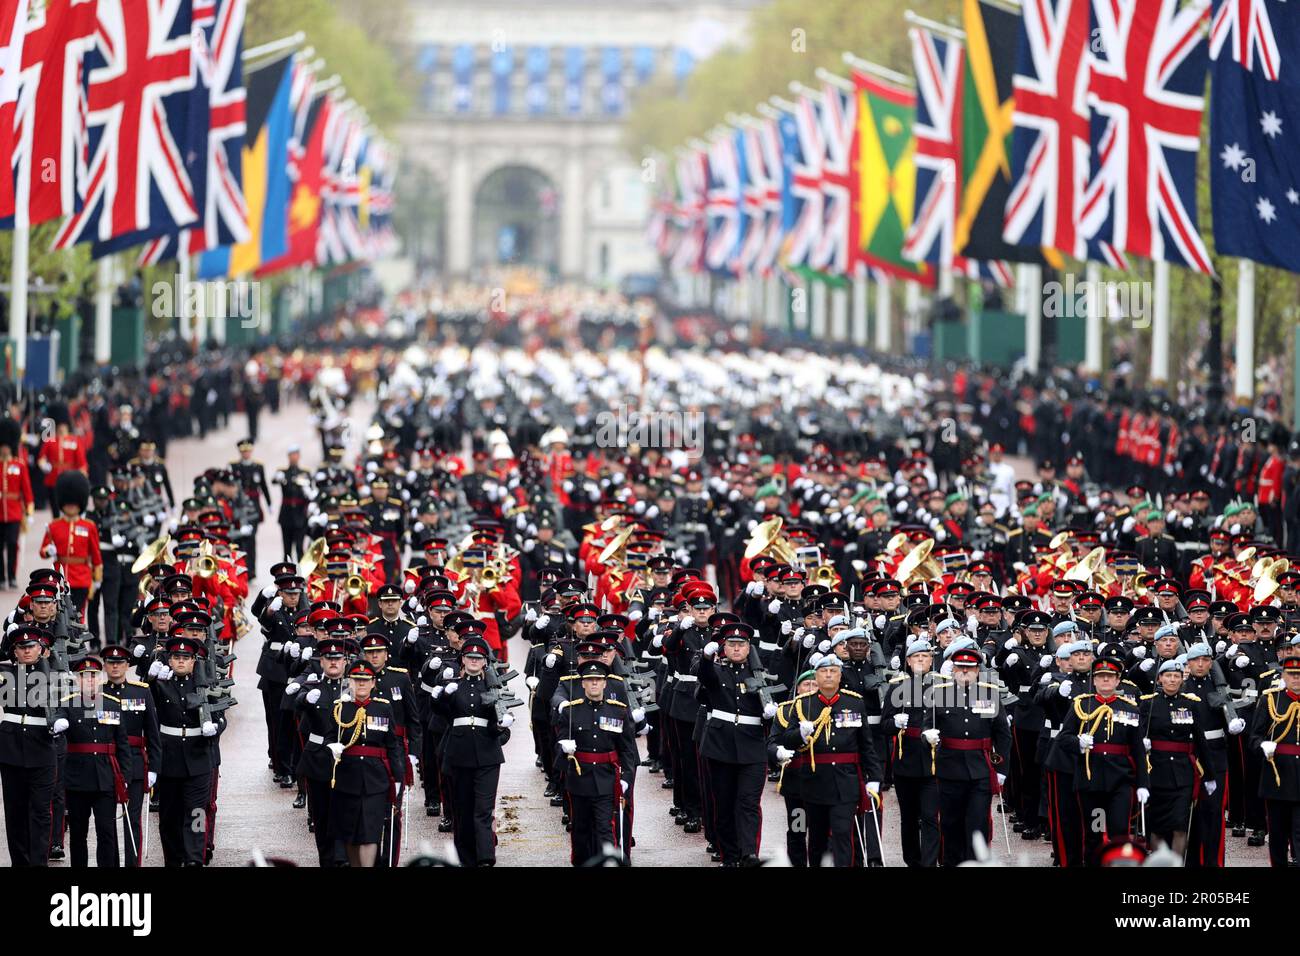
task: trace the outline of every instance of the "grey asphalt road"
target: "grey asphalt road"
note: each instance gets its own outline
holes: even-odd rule
[[[229,724],[222,738],[223,761],[218,801],[215,866],[245,866],[254,850],[302,865],[315,865],[315,850],[305,811],[292,809],[293,793],[273,784],[267,762],[264,712],[254,670],[261,642],[256,630],[236,646],[235,694],[240,704],[228,712]],[[570,846],[559,813],[542,795],[544,781],[536,767],[527,717],[520,717],[507,748],[499,786],[497,812],[498,866],[567,866]],[[641,866],[710,866],[703,835],[687,835],[669,818],[669,792],[660,788],[663,778],[642,769],[637,778],[634,864]],[[170,444],[168,461],[178,498],[187,494],[197,473],[235,459],[235,443],[246,434],[245,417],[236,414],[228,428],[209,434],[205,440],[191,439]],[[284,463],[289,445],[301,444],[305,467],[320,461],[320,444],[304,403],[284,405],[279,416],[263,415],[256,456],[272,471]],[[422,849],[450,856],[450,836],[437,833],[437,820],[425,816],[419,790],[411,795],[406,857]],[[775,861],[784,859],[785,805],[770,782],[763,797],[762,855]],[[902,866],[895,802],[892,793],[885,794],[884,837],[886,866]],[[1011,858],[1020,865],[1047,865],[1051,858],[1046,843],[1025,841],[1011,833]],[[278,525],[272,520],[262,524],[257,541],[261,573],[282,555]],[[1268,865],[1265,852],[1229,838],[1228,865]],[[37,552],[43,519],[39,516],[23,545],[23,569],[41,565]],[[162,865],[155,818],[150,823],[148,866]],[[995,814],[995,855],[1004,861],[1008,855]],[[511,644],[511,660],[523,661],[527,647],[518,637]],[[370,406],[358,401],[353,419],[364,426]],[[0,603],[15,601],[16,592],[0,592]],[[521,698],[528,695],[519,677],[514,689]],[[0,863],[8,864],[7,849],[0,840]]]

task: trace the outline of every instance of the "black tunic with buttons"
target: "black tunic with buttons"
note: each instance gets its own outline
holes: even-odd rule
[[[505,763],[500,738],[503,731],[497,721],[495,706],[484,702],[483,696],[490,688],[482,675],[474,677],[465,676],[456,679],[457,688],[451,694],[445,691],[432,701],[432,709],[447,721],[448,727],[443,739],[443,769],[485,767]],[[465,724],[456,726],[456,719],[475,718],[488,721],[486,726]]]
[[[556,740],[573,739],[579,753],[602,754],[615,753],[622,779],[630,782],[639,759],[635,738],[635,728],[626,705],[608,696],[599,701],[590,701],[585,696],[571,701],[562,701],[554,713],[553,723]],[[578,796],[615,796],[616,776],[614,764],[576,762],[559,750],[565,770],[565,781],[568,792]]]

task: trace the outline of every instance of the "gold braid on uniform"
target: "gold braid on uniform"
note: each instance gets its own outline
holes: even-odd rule
[[[1275,742],[1280,742],[1295,728],[1300,717],[1300,701],[1291,700],[1285,711],[1279,713],[1276,708],[1276,695],[1266,695],[1271,723],[1270,730],[1270,739]],[[1274,755],[1267,759],[1274,774],[1277,785],[1281,787],[1280,774],[1277,768]],[[1281,724],[1280,730],[1273,736],[1274,731]]]
[[[1113,732],[1114,713],[1112,707],[1108,704],[1101,704],[1092,711],[1086,712],[1081,708],[1086,697],[1080,696],[1074,701],[1074,711],[1080,722],[1080,733],[1095,737],[1097,731],[1104,719],[1107,738],[1109,739]],[[1088,779],[1091,780],[1090,761],[1091,747],[1085,753],[1085,768]]]
[[[341,719],[342,706],[344,702],[341,698],[334,701],[333,712],[333,718],[340,731],[352,730],[351,738],[344,746],[345,750],[354,745],[363,734],[366,726],[366,711],[363,705],[358,704],[354,716],[351,721],[344,723]],[[335,786],[336,769],[342,757],[336,757],[331,772],[331,789]]]
[[[827,744],[830,740],[831,708],[828,704],[813,723],[813,731],[809,735],[801,751],[806,751],[810,758],[810,769],[815,773],[815,741],[824,731]],[[807,720],[802,709],[802,698],[797,698],[795,707],[797,716],[801,724]]]

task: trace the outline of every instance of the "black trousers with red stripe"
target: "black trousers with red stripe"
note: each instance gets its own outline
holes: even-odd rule
[[[766,777],[766,763],[740,764],[708,759],[715,832],[719,849],[724,863],[736,863],[745,856],[756,856],[759,850],[761,835],[761,799]]]
[[[7,841],[11,863],[15,867],[47,867],[51,836],[51,806],[55,791],[56,769],[54,765],[42,767],[25,767],[0,764],[0,786],[2,790]]]
[[[943,866],[951,867],[973,858],[973,835],[977,832],[981,833],[986,844],[990,843],[992,826],[991,815],[992,793],[991,782],[986,775],[973,780],[939,779],[940,821],[943,843]]]
[[[1203,788],[1198,795],[1193,811],[1193,820],[1188,839],[1186,866],[1190,868],[1218,868],[1224,866],[1225,808],[1226,792],[1230,785],[1227,773],[1219,775],[1218,786],[1215,793],[1206,795]]]
[[[937,780],[933,777],[911,777],[895,775],[894,788],[899,806],[902,852],[905,865],[911,867],[934,867],[938,865],[940,846],[939,812],[940,806]]]
[[[606,845],[616,846],[615,821],[615,795],[581,796],[569,793],[571,829],[571,863],[575,866],[581,866],[597,854]]]
[[[1079,802],[1074,789],[1074,779],[1072,774],[1050,770],[1045,772],[1045,779],[1048,790],[1049,821],[1057,866],[1076,868],[1083,865],[1083,833]]]
[[[1105,839],[1116,840],[1127,838],[1130,833],[1130,822],[1133,803],[1133,787],[1127,783],[1111,791],[1077,791],[1084,836],[1086,865],[1095,865],[1097,852]]]
[[[808,832],[808,844],[809,866],[820,867],[829,846],[836,869],[855,867],[860,859],[858,841],[855,831],[857,803],[848,803],[828,805],[824,804],[805,803]]]
[[[1269,799],[1265,801],[1268,823],[1268,846],[1271,867],[1285,867],[1289,865],[1290,854],[1300,855],[1300,801]]]

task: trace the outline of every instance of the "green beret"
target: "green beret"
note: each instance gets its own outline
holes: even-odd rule
[[[803,672],[797,677],[795,682],[796,686],[800,683],[806,680],[815,680],[815,671],[810,669]]]
[[[760,465],[768,465],[775,464],[775,458],[771,455],[764,455],[760,457],[759,462]]]
[[[756,498],[762,498],[772,496],[780,497],[781,493],[778,485],[774,482],[769,482],[758,489],[755,495]]]
[[[875,494],[871,489],[863,488],[855,493],[850,500],[850,504],[856,504],[863,500],[872,500],[876,498]]]
[[[1022,516],[1029,516],[1038,517],[1038,509],[1036,504],[1031,504],[1022,509]]]
[[[945,507],[950,507],[955,503],[964,499],[964,495],[960,492],[954,491],[945,498]]]
[[[1230,518],[1235,516],[1243,510],[1244,506],[1238,503],[1231,503],[1224,508],[1223,513],[1224,518]]]

